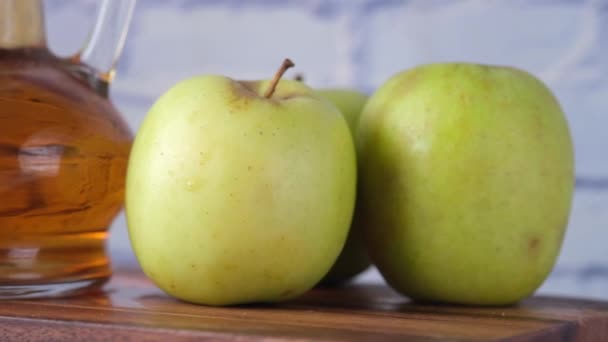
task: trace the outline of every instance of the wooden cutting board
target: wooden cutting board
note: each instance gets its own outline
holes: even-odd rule
[[[0,341],[133,341],[267,340],[343,340],[486,341],[608,341],[608,302],[573,299],[540,297],[529,299],[514,307],[500,308],[476,308],[414,304],[382,285],[367,285],[351,286],[339,289],[315,289],[298,300],[278,305],[254,305],[218,308],[189,304],[172,299],[159,290],[138,271],[122,272],[116,274],[103,291],[69,299],[5,301],[0,302]]]

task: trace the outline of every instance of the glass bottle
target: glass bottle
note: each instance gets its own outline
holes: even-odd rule
[[[114,73],[114,66],[123,46],[135,1],[101,1],[99,14],[88,41],[80,52],[69,58],[60,58],[52,54],[46,46],[42,3],[38,0],[0,0],[0,298],[20,298],[61,296],[79,293],[103,284],[111,274],[109,259],[105,249],[108,227],[122,206],[127,162],[133,135],[108,98],[108,88]]]

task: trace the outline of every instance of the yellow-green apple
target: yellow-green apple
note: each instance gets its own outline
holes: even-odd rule
[[[225,305],[255,302],[276,302],[296,297],[314,286],[329,270],[345,244],[355,201],[356,163],[354,147],[347,123],[338,110],[308,87],[296,81],[280,80],[282,74],[292,64],[288,59],[272,81],[238,81],[222,76],[200,76],[180,82],[160,97],[150,110],[135,138],[128,166],[126,197],[126,211],[131,244],[144,271],[158,286],[169,294],[185,301],[210,305]]]
[[[500,305],[513,303],[533,293],[549,274],[557,258],[569,218],[574,182],[573,149],[567,121],[557,100],[543,83],[528,73],[514,68],[461,63],[447,63],[420,66],[393,76],[371,96],[360,118],[358,137],[360,184],[359,202],[371,257],[388,283],[402,293],[415,299],[476,305]]]
[[[370,261],[366,250],[362,228],[358,222],[357,213],[355,212],[348,238],[343,250],[329,272],[323,279],[320,284],[325,286],[338,285],[344,283],[365,270],[370,266]],[[367,96],[361,92],[350,89],[327,88],[323,89],[318,89],[317,93],[335,105],[344,116],[347,121],[352,134],[356,133],[357,126],[360,114],[367,100]]]
[[[351,89],[327,88],[317,89],[317,93],[335,105],[343,115],[347,121],[352,133],[356,133],[357,126],[361,112],[368,99],[368,96],[359,91]]]

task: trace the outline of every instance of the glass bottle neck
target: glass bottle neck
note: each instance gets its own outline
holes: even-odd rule
[[[44,47],[46,44],[46,39],[44,25],[43,8],[40,0],[0,0],[0,49],[8,49],[27,48]]]

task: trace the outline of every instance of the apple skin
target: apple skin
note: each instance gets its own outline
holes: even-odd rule
[[[366,270],[371,264],[366,248],[364,238],[363,229],[358,222],[356,208],[348,237],[345,245],[334,265],[320,283],[319,286],[337,286],[346,283],[357,275]],[[352,134],[356,134],[359,117],[368,98],[368,96],[358,91],[349,89],[327,88],[323,89],[318,89],[317,93],[329,101],[337,107],[343,115],[347,121]]]
[[[556,261],[569,218],[574,182],[573,149],[568,126],[560,105],[545,85],[528,73],[512,68],[461,63],[446,63],[421,66],[395,75],[373,94],[365,107],[360,120],[358,135],[360,202],[370,256],[388,283],[403,294],[417,300],[475,305],[504,305],[514,303],[532,294],[546,278]]]
[[[368,99],[368,96],[356,90],[331,88],[327,88],[323,89],[316,89],[317,93],[332,103],[338,108],[345,118],[353,135],[357,134],[356,133],[359,119],[362,111]]]
[[[277,302],[297,297],[311,288],[327,273],[345,244],[354,206],[356,186],[356,161],[353,141],[345,120],[336,108],[316,95],[313,90],[298,82],[281,80],[271,100],[262,96],[269,82],[238,82],[222,76],[200,76],[180,82],[161,97],[150,110],[135,138],[128,166],[126,194],[126,210],[129,233],[133,249],[145,273],[166,293],[183,300],[206,305],[226,305],[256,302]]]

